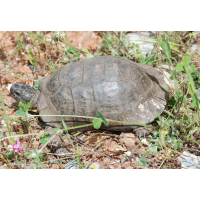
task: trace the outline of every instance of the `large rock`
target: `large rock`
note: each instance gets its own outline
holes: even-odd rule
[[[131,43],[138,44],[140,47],[140,49],[144,57],[146,57],[150,54],[153,49],[154,45],[154,42],[152,42],[151,38],[155,38],[155,32],[147,31],[143,31],[145,32],[141,32],[131,33],[127,34],[126,37]]]

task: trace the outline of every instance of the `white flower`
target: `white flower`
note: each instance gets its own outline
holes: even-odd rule
[[[131,156],[131,151],[123,152],[127,155],[125,156]]]
[[[7,89],[10,93],[10,89],[12,85],[12,84],[8,84]]]
[[[20,58],[16,58],[16,60],[20,60]]]
[[[12,145],[8,145],[7,148],[8,151],[13,151],[13,149]]]
[[[6,126],[6,124],[4,120],[2,120],[1,123],[5,128]]]
[[[149,146],[149,143],[146,139],[145,137],[144,139],[142,139],[141,143],[142,141],[142,144]]]
[[[24,55],[24,52],[23,52],[20,54]]]
[[[27,40],[30,40],[29,36],[28,38],[27,36]]]
[[[100,169],[100,165],[97,163],[92,163],[89,167],[89,169]]]

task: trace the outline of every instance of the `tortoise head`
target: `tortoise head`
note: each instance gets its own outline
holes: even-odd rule
[[[34,100],[36,94],[36,90],[30,86],[20,82],[20,83],[13,84],[10,89],[10,92],[13,97],[13,98],[19,102],[21,101],[26,102],[31,102],[29,101]]]

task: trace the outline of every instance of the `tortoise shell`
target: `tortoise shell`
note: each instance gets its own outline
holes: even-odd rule
[[[37,108],[39,111],[40,115],[73,115],[97,117],[96,111],[100,112],[108,119],[144,124],[150,123],[156,118],[158,113],[161,113],[164,109],[168,99],[168,93],[158,85],[167,87],[162,73],[158,70],[150,66],[136,63],[127,59],[121,57],[107,56],[103,56],[84,60],[65,65],[60,68],[49,76],[45,77],[41,82],[38,89],[40,92],[37,101]],[[68,128],[78,126],[89,123],[91,123],[92,119],[88,119],[71,117],[62,117]],[[40,118],[50,126],[57,127],[62,127],[61,117],[49,116],[44,116]],[[109,127],[107,129],[120,131],[134,128],[134,125],[126,125],[115,123],[109,123]],[[106,128],[103,124],[101,128]]]

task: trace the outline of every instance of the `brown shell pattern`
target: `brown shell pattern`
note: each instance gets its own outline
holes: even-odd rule
[[[150,66],[136,63],[121,57],[103,56],[84,60],[66,65],[62,67],[51,75],[44,78],[40,84],[39,89],[41,92],[37,104],[40,114],[53,115],[53,114],[89,116],[96,117],[96,111],[100,111],[106,118],[121,121],[132,122],[142,124],[147,124],[151,122],[157,117],[157,113],[161,113],[163,111],[168,99],[168,93],[158,85],[166,87],[163,74],[158,70]],[[68,127],[78,126],[83,124],[90,123],[92,120],[80,118],[68,117],[62,117]],[[61,127],[62,123],[61,122],[60,117],[45,117],[41,119],[48,124],[55,127]],[[134,126],[111,123],[108,129],[119,130],[132,129]]]

